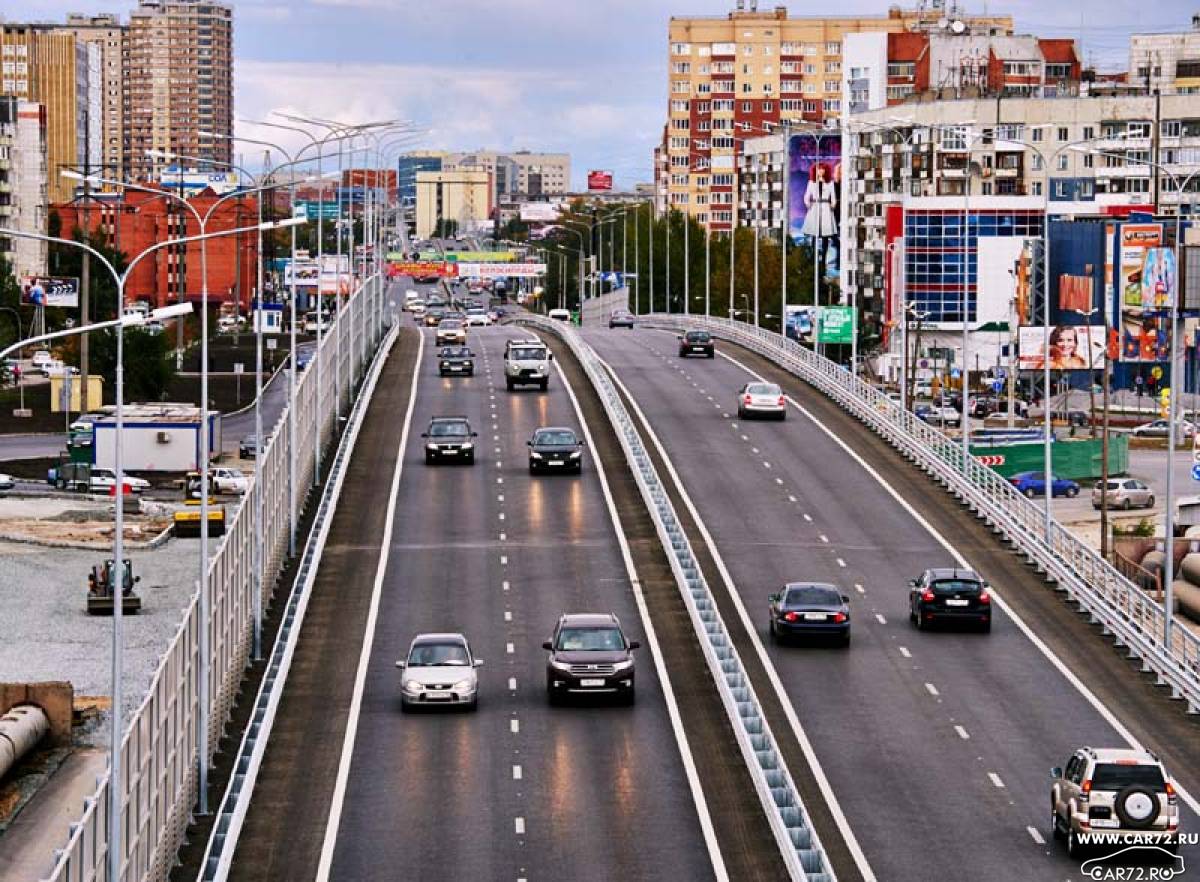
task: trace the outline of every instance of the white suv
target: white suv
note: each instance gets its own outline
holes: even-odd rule
[[[1090,844],[1107,845],[1159,844],[1173,851],[1178,848],[1179,810],[1175,789],[1161,762],[1152,753],[1128,749],[1100,749],[1085,747],[1075,751],[1065,767],[1051,769],[1052,831],[1055,839],[1066,839],[1069,854],[1076,858]]]

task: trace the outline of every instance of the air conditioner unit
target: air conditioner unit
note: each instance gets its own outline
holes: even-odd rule
[[[171,439],[171,433],[167,431],[159,431],[156,436],[157,443],[162,444],[170,443]]]

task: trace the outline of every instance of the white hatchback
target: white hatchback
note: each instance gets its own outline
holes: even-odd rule
[[[482,660],[474,658],[466,639],[461,633],[428,633],[416,635],[411,644],[406,659],[397,661],[395,666],[402,670],[401,697],[401,708],[406,711],[415,707],[439,705],[460,706],[475,711],[478,701],[478,681],[476,669],[483,664]]]

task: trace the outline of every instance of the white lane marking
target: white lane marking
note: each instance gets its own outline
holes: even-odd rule
[[[901,646],[897,648],[899,652],[904,658],[911,659],[911,652],[905,646]]]
[[[757,454],[759,453],[759,448],[755,447],[752,447],[752,453]]]
[[[515,764],[512,767],[512,774],[513,780],[522,780],[523,774],[521,765]]]
[[[665,449],[633,395],[609,365],[602,359],[598,359],[609,373],[612,380],[627,398],[647,435],[659,454],[669,475],[694,521],[711,555],[738,613],[740,619],[780,702],[793,734],[803,753],[815,780],[864,882],[878,882],[873,872],[803,727],[740,595],[713,539]],[[715,845],[715,841],[710,847],[710,854]]]
[[[507,654],[514,654],[515,650],[514,644],[509,641],[506,645],[506,650]]]
[[[510,732],[514,734],[519,733],[520,727],[519,720],[514,718],[510,720]]]
[[[856,591],[861,594],[865,594],[865,590],[863,586],[859,583],[855,583],[854,587],[855,587]]]
[[[493,451],[497,454],[501,454],[502,451],[500,447],[495,447]]]
[[[882,614],[876,613],[875,617],[879,624],[883,625],[887,625],[887,620]]]
[[[515,691],[517,688],[517,681],[515,677],[509,677],[508,680],[508,689],[511,691]]]
[[[497,496],[497,500],[500,504],[504,502],[504,495],[502,494],[498,494]]]
[[[408,401],[390,489],[380,550],[351,703],[348,711],[346,727],[316,877],[319,882],[327,882],[331,869],[345,797],[368,667],[370,660],[383,584],[389,558],[405,450],[407,446],[416,399],[418,382],[421,372],[415,369],[411,381]],[[420,365],[424,346],[425,334],[420,334],[415,364]]]
[[[845,560],[841,558],[837,558],[836,561],[839,566],[840,567],[845,568],[846,566]]]
[[[768,469],[771,469],[771,464],[767,461],[763,461],[763,466]]]
[[[963,726],[959,725],[955,725],[954,729],[958,735],[962,740],[969,740],[970,736]]]
[[[510,591],[510,582],[506,580],[502,582],[502,591]]]
[[[498,441],[497,442],[500,440],[500,436],[498,434],[494,434],[494,441]]]
[[[498,515],[498,519],[502,521],[505,520],[506,516],[504,512],[499,512]]]
[[[497,477],[496,480],[497,484],[503,484],[503,478],[501,477]]]
[[[749,441],[748,436],[747,436],[743,434],[741,437],[742,440],[747,442]]]
[[[1038,650],[1132,749],[1143,751],[1148,750],[1096,695],[1028,625],[992,586],[988,589],[991,597]],[[953,557],[958,568],[973,569],[964,556],[922,515],[869,464],[842,439],[795,399],[788,395],[788,401],[835,443],[839,446],[925,529],[929,535]],[[1200,815],[1200,802],[1175,781],[1177,793],[1195,814]],[[750,375],[761,381],[767,381],[747,366],[722,352],[721,357],[740,367]]]
[[[515,835],[525,835],[525,821],[523,817],[517,817],[514,819]]]
[[[778,486],[783,484],[783,479],[776,476],[775,480]]]
[[[797,502],[796,496],[789,494],[788,497],[789,501],[793,503]]]
[[[500,555],[500,563],[502,566],[506,566],[508,562],[508,559],[506,555]]]
[[[496,468],[500,468],[503,466],[502,465],[501,461],[497,460],[494,462]]]
[[[722,413],[723,418],[729,419],[729,414],[725,412]]]
[[[513,619],[512,613],[509,609],[504,612],[504,620],[507,622],[511,622]]]
[[[936,687],[931,683],[927,682],[923,685],[927,691],[931,696],[938,697],[940,694]]]
[[[1005,786],[1003,782],[997,773],[993,772],[989,772],[988,776],[992,783],[996,788],[1004,788]]]
[[[1044,845],[1045,841],[1041,833],[1034,827],[1030,826],[1026,828],[1034,842],[1039,845]]]
[[[827,544],[829,540],[827,536],[823,534],[822,533],[819,537],[820,541]]]
[[[650,650],[663,692],[663,696],[709,856],[717,882],[729,882],[729,878],[716,836],[704,792],[700,783],[693,756],[655,629],[650,617],[640,582],[603,465],[596,457],[593,463],[616,536],[642,624],[646,644]],[[555,367],[561,382],[569,396],[589,449],[595,450],[596,446],[575,393],[559,363],[555,360]]]
[[[505,532],[500,532],[499,535],[499,540],[502,541],[506,541],[507,537]]]
[[[805,521],[810,523],[814,520],[813,519],[810,514],[805,513],[804,512],[803,517]]]

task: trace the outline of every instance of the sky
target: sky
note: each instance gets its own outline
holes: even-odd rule
[[[237,135],[275,141],[290,150],[304,142],[300,135],[255,124],[284,113],[332,118],[349,124],[384,119],[409,119],[417,130],[413,148],[459,150],[539,150],[571,153],[574,188],[582,189],[588,169],[612,169],[618,190],[651,178],[651,153],[666,116],[666,39],[668,19],[674,15],[725,15],[735,0],[235,0],[235,110]],[[1040,0],[973,1],[962,4],[963,13],[1013,14],[1017,32],[1081,38],[1086,62],[1112,71],[1126,67],[1129,31],[1178,30],[1189,26],[1194,7],[1181,0],[1089,0],[1080,4]],[[135,0],[0,0],[0,16],[11,21],[61,21],[67,12],[115,12],[126,18]],[[838,14],[885,14],[890,0],[838,0]],[[831,10],[827,5],[787,3],[791,15],[820,15]],[[245,162],[256,167],[261,157],[246,146]],[[762,0],[760,8],[773,8],[779,0]]]

